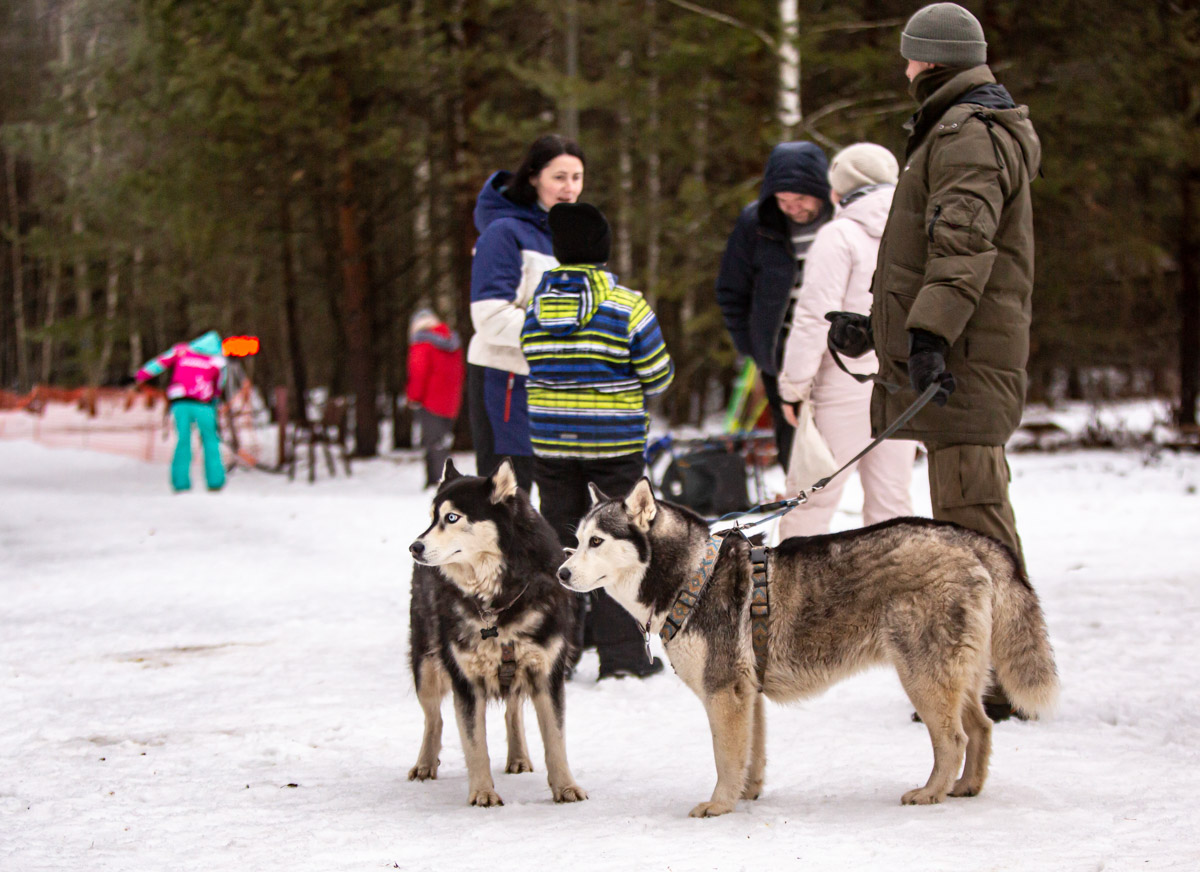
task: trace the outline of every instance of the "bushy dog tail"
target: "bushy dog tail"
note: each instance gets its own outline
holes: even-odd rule
[[[1059,684],[1053,651],[1049,641],[1046,624],[1037,596],[1019,563],[1011,551],[997,544],[983,557],[993,579],[992,636],[992,659],[997,678],[1015,707],[1030,716],[1048,715],[1054,710],[1058,698]]]

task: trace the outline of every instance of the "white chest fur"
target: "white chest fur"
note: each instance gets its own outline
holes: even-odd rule
[[[464,625],[470,628],[467,642],[463,644],[456,642],[451,645],[451,652],[458,666],[466,677],[474,683],[484,685],[489,696],[501,696],[500,670],[503,659],[503,645],[511,644],[516,670],[510,693],[529,694],[529,675],[547,675],[558,658],[563,643],[561,637],[554,637],[545,644],[534,643],[527,637],[540,627],[544,617],[538,613],[528,614],[520,621],[510,623],[498,629],[498,635],[483,639],[480,631],[489,626],[477,616],[463,613],[461,617]]]

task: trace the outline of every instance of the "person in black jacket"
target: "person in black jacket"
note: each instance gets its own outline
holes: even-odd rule
[[[810,142],[787,142],[774,147],[766,166],[759,199],[744,208],[727,242],[716,285],[717,300],[737,351],[752,358],[759,369],[770,407],[780,463],[787,469],[794,429],[785,421],[777,385],[777,377],[794,298],[802,283],[804,260],[818,229],[832,217],[833,208],[829,200],[828,161],[820,147]]]

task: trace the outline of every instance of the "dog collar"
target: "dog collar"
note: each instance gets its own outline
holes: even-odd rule
[[[481,639],[497,637],[499,633],[495,623],[500,613],[512,607],[523,595],[529,587],[528,582],[517,595],[505,606],[498,608],[483,608],[476,603],[475,607],[485,627],[480,630]]]
[[[667,615],[659,634],[661,640],[664,645],[668,644],[681,629],[688,616],[698,600],[700,593],[713,573],[722,541],[715,536],[710,536],[705,545],[705,552],[698,566],[690,574],[685,584],[678,593]],[[648,624],[646,635],[648,641]]]

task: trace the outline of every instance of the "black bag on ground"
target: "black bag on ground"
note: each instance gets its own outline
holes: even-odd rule
[[[685,506],[705,516],[719,516],[730,512],[743,511],[750,507],[745,464],[742,455],[717,447],[702,449],[674,457],[663,474],[661,488],[664,498]]]

